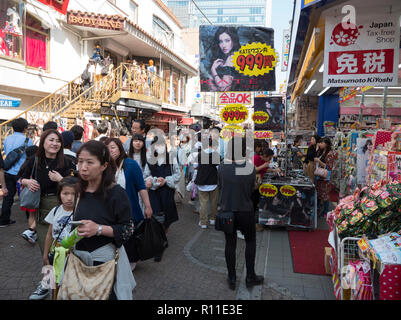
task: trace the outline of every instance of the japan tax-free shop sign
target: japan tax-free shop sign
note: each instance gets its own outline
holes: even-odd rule
[[[341,13],[342,7],[337,8],[325,14],[325,29],[324,68],[323,85],[327,87],[372,86],[383,86],[397,85],[398,79],[398,69],[400,38],[400,12],[391,14],[384,11],[387,6],[382,6],[382,12],[364,7],[348,6],[349,10],[343,9],[345,13]]]

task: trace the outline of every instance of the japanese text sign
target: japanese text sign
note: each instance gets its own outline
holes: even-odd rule
[[[325,33],[324,65],[328,67],[324,68],[323,86],[332,87],[385,86],[396,85],[398,80],[398,69],[400,37],[400,28],[399,15],[383,14],[368,14],[356,7],[355,24],[348,21],[343,21],[344,15],[327,14],[326,18]]]
[[[248,116],[248,111],[246,107],[245,106],[229,105],[224,107],[221,111],[221,120],[229,124],[238,124],[243,122],[247,120]]]
[[[217,99],[217,105],[229,105],[227,104],[234,105],[249,105],[249,107],[252,103],[251,94],[250,92],[218,92]]]

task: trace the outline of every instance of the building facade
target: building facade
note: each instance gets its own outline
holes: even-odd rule
[[[65,86],[71,90],[72,82],[80,83],[80,76],[97,47],[103,57],[110,56],[115,69],[123,63],[130,64],[134,60],[147,68],[152,59],[157,70],[155,74],[159,79],[157,91],[150,94],[133,96],[126,95],[123,89],[118,99],[113,103],[127,107],[124,115],[136,118],[142,114],[138,111],[148,111],[148,119],[160,124],[170,121],[180,121],[189,110],[190,104],[187,100],[187,81],[198,73],[193,66],[194,61],[187,53],[186,45],[182,40],[182,25],[169,8],[160,0],[92,0],[78,1],[5,0],[0,2],[0,74],[5,76],[0,76],[0,93],[20,101],[19,106],[9,107],[0,105],[0,121],[11,119],[30,107],[44,100]]]

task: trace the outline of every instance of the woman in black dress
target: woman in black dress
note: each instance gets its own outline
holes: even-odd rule
[[[144,175],[145,184],[148,190],[150,203],[152,207],[153,215],[157,220],[163,224],[166,235],[170,225],[174,222],[178,220],[178,212],[174,198],[176,187],[180,180],[181,174],[177,160],[170,159],[170,155],[167,151],[167,146],[164,139],[156,136],[152,143],[155,149],[155,156],[150,163],[148,157],[148,164],[145,168],[143,176]],[[154,258],[157,262],[161,261],[161,255]]]
[[[313,181],[314,181],[314,177],[315,165],[314,159],[317,155],[318,149],[318,144],[322,138],[318,135],[314,135],[311,139],[310,145],[308,148],[306,156],[304,162],[304,171],[307,176]]]

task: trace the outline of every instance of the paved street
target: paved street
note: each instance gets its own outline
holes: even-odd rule
[[[237,291],[229,290],[226,283],[226,270],[224,256],[224,235],[210,227],[204,231],[198,227],[198,215],[194,213],[191,204],[179,204],[180,219],[170,227],[168,235],[169,245],[160,264],[150,260],[138,263],[134,273],[137,284],[134,294],[134,299],[139,300],[275,300],[310,299],[333,300],[334,298],[330,276],[305,275],[293,272],[288,234],[284,229],[266,230],[257,233],[257,247],[256,272],[265,276],[265,284],[249,290],[245,287],[244,260],[245,240],[237,239]],[[35,289],[41,278],[42,261],[38,245],[32,246],[21,237],[21,233],[28,227],[25,215],[20,211],[17,203],[13,208],[12,218],[18,223],[0,230],[0,300],[26,300]]]

